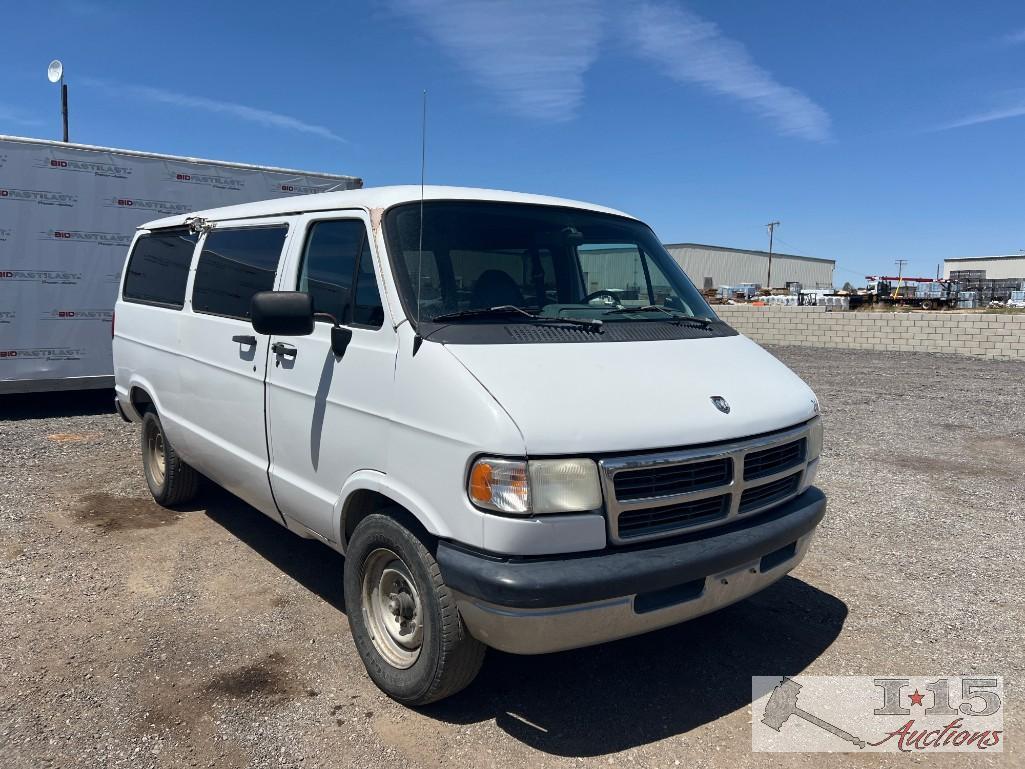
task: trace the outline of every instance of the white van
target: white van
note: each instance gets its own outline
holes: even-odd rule
[[[327,193],[229,207],[154,221],[139,230],[129,251],[116,308],[113,345],[118,411],[141,424],[144,473],[156,502],[175,506],[196,494],[201,473],[302,537],[315,538],[346,555],[343,579],[348,618],[357,649],[377,686],[401,703],[422,704],[451,695],[473,680],[488,645],[513,653],[536,654],[600,643],[671,625],[725,606],[766,587],[798,565],[825,510],[825,496],[812,486],[823,438],[818,403],[812,391],[780,362],[718,318],[649,228],[633,217],[604,207],[540,196],[455,187],[392,187]]]

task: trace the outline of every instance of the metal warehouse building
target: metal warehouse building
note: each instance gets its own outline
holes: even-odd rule
[[[664,245],[698,288],[717,288],[722,285],[735,286],[742,283],[753,283],[766,286],[768,282],[769,253],[765,251],[739,249],[692,243],[681,243]],[[772,254],[771,271],[771,287],[782,288],[789,282],[798,282],[805,288],[831,288],[833,283],[834,260],[774,252]]]
[[[944,278],[950,278],[952,272],[975,271],[984,271],[985,275],[980,277],[989,280],[1001,280],[1014,279],[1025,280],[1025,254],[1012,255],[956,258],[944,260]]]

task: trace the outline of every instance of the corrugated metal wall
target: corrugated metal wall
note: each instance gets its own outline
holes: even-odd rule
[[[728,285],[734,286],[743,283],[765,284],[767,280],[768,256],[763,252],[737,250],[688,244],[665,246],[699,289],[704,288],[705,277],[711,277],[713,286]],[[774,253],[772,259],[772,287],[783,287],[788,282],[800,282],[805,288],[832,287],[834,262],[783,254]]]
[[[944,261],[944,277],[950,277],[951,271],[968,270],[986,270],[986,279],[991,280],[998,279],[1025,278],[1025,255],[1019,257],[986,259],[982,258],[960,259],[949,259]]]

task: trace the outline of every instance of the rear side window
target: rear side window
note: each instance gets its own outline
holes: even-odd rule
[[[156,232],[140,236],[135,245],[129,260],[122,296],[126,301],[158,305],[178,309],[183,308],[187,279],[197,237],[185,229]]]
[[[266,227],[254,227],[242,229],[214,230],[207,235],[199,261],[195,278],[192,299],[193,309],[197,312],[242,319],[249,318],[251,298],[255,293],[273,289],[275,274],[287,231],[287,225]]]
[[[312,296],[315,310],[333,315],[339,322],[380,327],[383,321],[383,312],[365,225],[361,220],[333,220],[314,223],[310,228],[296,290],[309,292]]]

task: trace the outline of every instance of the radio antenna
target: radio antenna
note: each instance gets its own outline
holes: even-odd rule
[[[414,357],[423,341],[420,332],[420,321],[422,298],[422,273],[423,251],[425,169],[426,145],[427,92],[424,88],[422,95],[421,155],[419,226],[418,261],[416,297],[417,304],[416,311],[416,331],[413,344]]]

